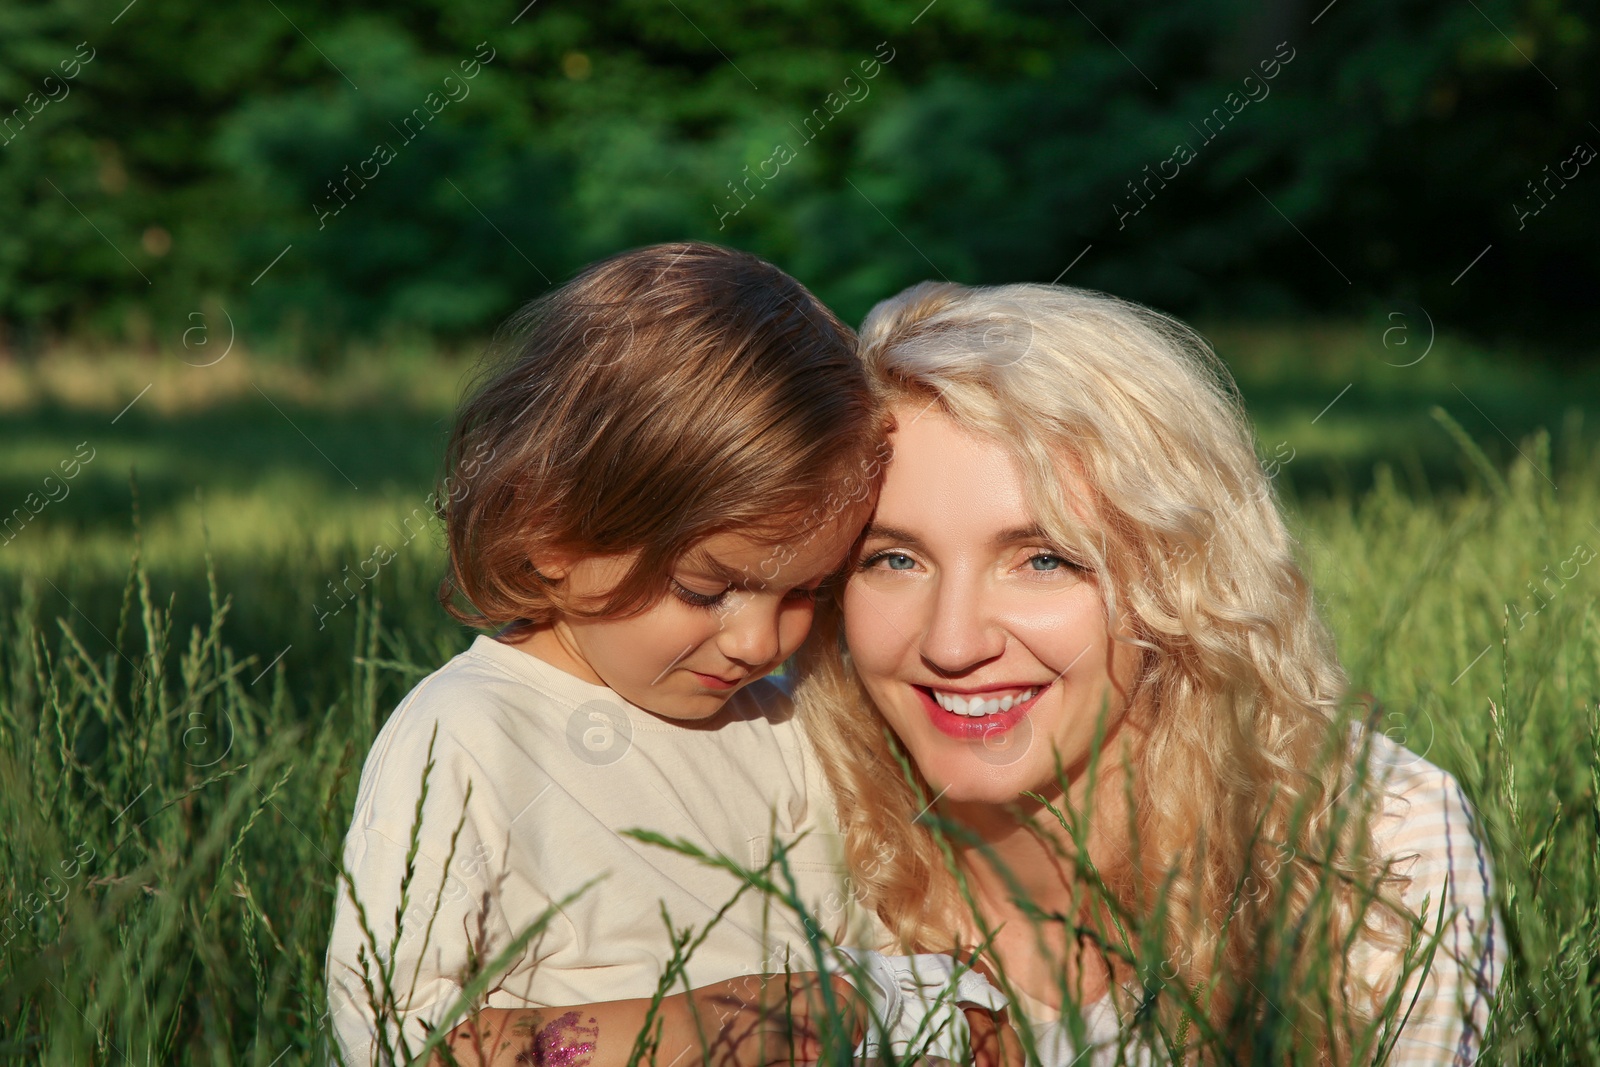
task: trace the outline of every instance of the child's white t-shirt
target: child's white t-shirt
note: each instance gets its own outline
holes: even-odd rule
[[[395,961],[393,989],[410,1046],[457,1001],[470,953],[487,962],[545,911],[598,875],[603,879],[560,909],[479,1000],[480,1007],[562,1006],[652,996],[671,951],[663,908],[677,932],[692,927],[697,937],[742,886],[737,876],[666,848],[622,836],[623,829],[644,828],[756,869],[767,862],[774,838],[786,844],[798,892],[829,937],[855,941],[846,924],[870,921],[852,907],[831,796],[787,696],[772,681],[759,681],[735,694],[714,730],[674,724],[512,647],[484,636],[413,689],[378,734],[366,761],[343,859],[380,950],[374,955],[342,877],[327,959],[331,1026],[349,1064],[374,1063],[376,1029],[358,958],[363,946],[375,989],[378,957]],[[689,959],[686,978],[691,988],[757,972],[817,969],[794,912],[747,888]],[[430,734],[438,728],[399,945],[390,949]]]

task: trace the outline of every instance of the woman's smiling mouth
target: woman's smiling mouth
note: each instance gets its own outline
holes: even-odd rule
[[[932,724],[943,733],[960,740],[978,740],[1011,730],[1027,713],[1042,695],[1054,682],[1041,685],[995,686],[976,691],[960,691],[939,687],[919,685],[912,686]]]
[[[935,688],[930,690],[937,703],[946,710],[955,714],[973,717],[992,715],[996,712],[1010,710],[1014,705],[1024,703],[1034,697],[1042,687],[1034,686],[1021,689],[990,691],[968,695]]]

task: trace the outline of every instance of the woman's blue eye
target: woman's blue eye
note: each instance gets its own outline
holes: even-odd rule
[[[886,564],[889,570],[903,571],[913,569],[916,565],[914,560],[905,554],[893,551],[882,551],[869,557],[860,564],[860,570],[866,570],[872,568],[881,563]]]
[[[1062,556],[1046,553],[1041,553],[1030,557],[1029,562],[1035,571],[1054,571],[1073,566],[1071,562]]]

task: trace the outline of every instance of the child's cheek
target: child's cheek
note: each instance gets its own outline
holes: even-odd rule
[[[797,651],[809,633],[815,617],[815,603],[808,600],[794,603],[785,607],[780,622],[780,641],[782,645],[782,653],[779,660],[786,659]]]
[[[723,611],[704,609],[678,603],[662,621],[661,627],[653,637],[654,644],[666,658],[683,660],[703,652],[706,646],[715,642],[718,636],[729,624]],[[696,651],[685,654],[686,645]]]

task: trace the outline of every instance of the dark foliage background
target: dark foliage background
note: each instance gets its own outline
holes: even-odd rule
[[[1592,11],[1564,0],[1166,1],[1136,5],[1009,0],[702,0],[502,3],[147,0],[63,0],[0,9],[0,324],[8,350],[30,352],[69,332],[156,345],[175,345],[190,312],[223,305],[250,339],[329,357],[352,338],[480,336],[517,305],[594,258],[634,244],[696,236],[738,244],[780,261],[853,321],[878,298],[927,276],[972,282],[1052,280],[1077,259],[1068,279],[1193,316],[1351,315],[1409,299],[1460,331],[1542,338],[1552,350],[1587,359],[1599,262],[1596,178],[1571,158],[1580,141],[1597,147]],[[1181,141],[1196,153],[1139,213],[1130,184],[1159,171]],[[329,185],[359,171],[382,142],[395,152],[340,210]],[[1244,83],[1266,60],[1293,54],[1269,82]],[[430,121],[408,142],[399,127],[419,107]],[[1216,108],[1229,122],[1209,143],[1199,129]],[[459,70],[476,53],[493,56],[470,81]],[[467,93],[448,101],[443,79],[454,73]],[[62,61],[93,55],[66,81]],[[870,80],[860,64],[888,57]]]

